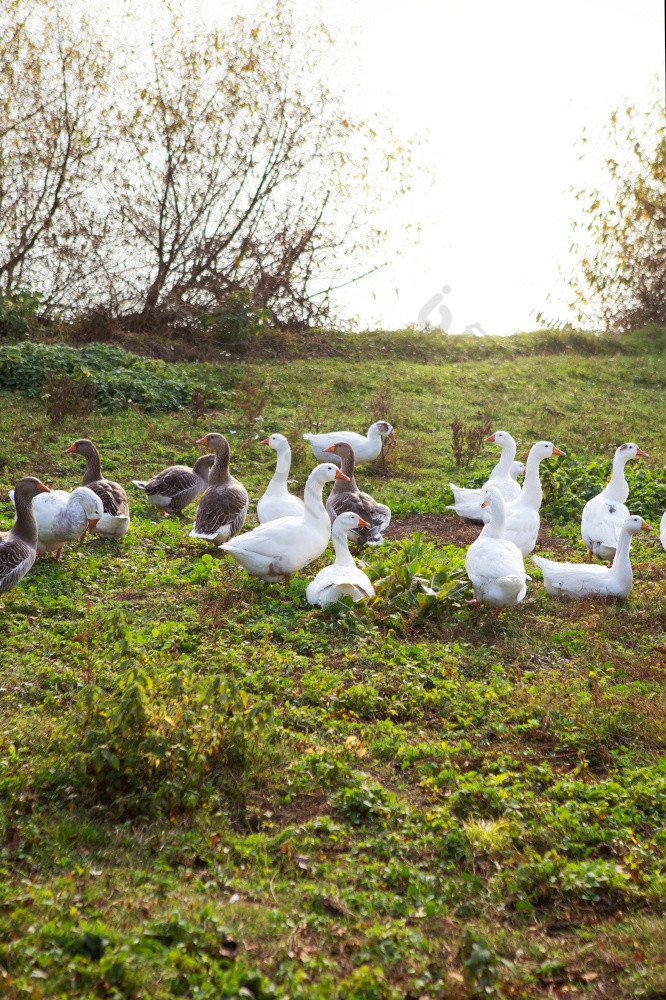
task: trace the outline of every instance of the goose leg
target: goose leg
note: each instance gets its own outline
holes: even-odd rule
[[[61,547],[56,550],[55,557],[56,561],[61,561],[62,553],[62,547]]]

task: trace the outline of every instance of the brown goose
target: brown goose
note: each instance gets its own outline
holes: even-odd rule
[[[134,485],[145,491],[147,500],[159,509],[164,516],[181,511],[190,504],[207,488],[209,472],[215,460],[213,453],[198,458],[192,468],[182,465],[175,465],[167,468],[155,475],[148,481],[133,480]]]
[[[35,561],[38,536],[38,529],[32,506],[33,498],[42,492],[49,493],[50,489],[35,477],[25,477],[19,481],[14,490],[14,501],[16,514],[15,523],[9,531],[0,533],[0,595],[14,588],[28,572]]]
[[[119,483],[105,479],[102,475],[99,451],[89,439],[79,439],[66,449],[66,453],[75,453],[86,457],[86,467],[82,484],[90,489],[101,499],[104,511],[94,531],[103,538],[116,538],[126,534],[130,524],[128,499],[125,490]]]
[[[229,443],[223,435],[216,433],[211,433],[196,441],[197,445],[211,448],[215,454],[215,461],[209,473],[207,489],[203,493],[196,512],[194,526],[190,533],[190,537],[201,538],[214,543],[227,541],[239,532],[245,522],[249,501],[245,487],[229,473],[230,451]]]
[[[376,546],[383,543],[382,531],[388,527],[391,519],[390,507],[378,503],[368,494],[360,491],[354,477],[354,450],[347,442],[338,442],[323,450],[337,455],[341,463],[341,468],[349,480],[336,480],[327,502],[326,508],[332,523],[340,513],[349,511],[358,514],[370,527],[357,527],[350,535],[359,546],[368,545]]]

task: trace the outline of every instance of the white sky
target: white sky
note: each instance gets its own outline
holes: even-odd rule
[[[417,158],[425,167],[410,195],[387,206],[380,223],[390,231],[387,268],[338,293],[338,308],[364,327],[396,328],[417,322],[424,305],[445,286],[451,290],[440,299],[450,310],[449,332],[460,332],[469,324],[479,323],[486,332],[503,334],[536,327],[536,310],[566,321],[568,294],[557,267],[567,268],[572,235],[570,221],[578,210],[570,188],[603,184],[601,148],[593,143],[581,163],[579,139],[584,129],[600,140],[612,109],[630,101],[644,107],[664,90],[664,14],[662,0],[349,0],[293,0],[309,19],[317,10],[338,38],[338,66],[344,73],[352,115],[377,111],[391,123],[397,137],[418,136]],[[191,13],[223,24],[231,9],[249,13],[258,7],[258,0],[189,0]],[[420,227],[420,237],[413,243],[404,230],[409,223]],[[436,325],[440,316],[435,308],[429,317]]]

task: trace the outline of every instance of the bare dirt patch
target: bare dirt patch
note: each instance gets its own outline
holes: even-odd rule
[[[463,520],[455,515],[445,514],[423,515],[419,514],[392,521],[388,529],[383,534],[389,540],[398,540],[411,537],[416,531],[422,533],[426,540],[434,540],[447,544],[452,544],[467,548],[478,536],[481,526]]]
[[[389,540],[399,540],[410,537],[416,532],[421,532],[425,539],[466,548],[478,537],[482,525],[463,520],[454,514],[420,514],[393,521],[384,533],[385,538]],[[554,535],[547,523],[542,523],[535,550],[539,552],[545,549],[556,554],[558,558],[564,558],[575,549],[568,540]]]

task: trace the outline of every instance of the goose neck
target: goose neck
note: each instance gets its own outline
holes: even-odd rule
[[[503,508],[501,510],[497,507],[490,507],[490,518],[482,530],[481,534],[487,538],[491,538],[504,539],[506,535],[506,521],[505,512]]]
[[[86,463],[86,467],[83,479],[82,484],[86,485],[92,482],[96,482],[102,479],[101,463],[99,453],[94,446],[85,453]]]
[[[500,445],[501,449],[501,453],[500,458],[493,471],[493,475],[508,478],[513,461],[514,461],[516,449],[515,441],[512,440],[504,442]]]
[[[623,581],[631,581],[633,576],[630,558],[631,533],[623,528],[620,531],[616,548],[615,554],[610,571],[614,577]]]
[[[306,483],[304,491],[304,503],[306,515],[312,518],[319,519],[325,518],[330,525],[330,519],[323,505],[323,492],[324,482],[320,479],[310,477]]]
[[[13,535],[35,548],[37,543],[38,535],[38,530],[33,508],[32,499],[28,499],[20,493],[14,497],[16,518],[12,531]]]
[[[271,486],[287,486],[291,463],[291,450],[288,444],[282,450],[277,452],[276,467],[270,483]]]
[[[348,539],[348,535],[346,529],[340,528],[336,531],[335,522],[332,533],[332,538],[335,555],[335,563],[340,566],[352,567],[356,566],[354,560],[349,550]]]
[[[538,511],[540,508],[543,497],[539,471],[540,457],[531,451],[527,459],[524,480],[521,497],[522,502]]]
[[[611,477],[606,487],[603,492],[605,496],[621,503],[625,503],[628,497],[629,489],[626,479],[625,472],[625,467],[627,459],[620,453],[616,453],[613,460],[612,473]]]

